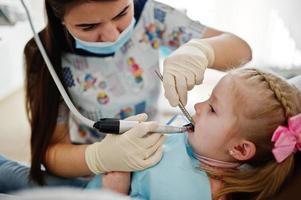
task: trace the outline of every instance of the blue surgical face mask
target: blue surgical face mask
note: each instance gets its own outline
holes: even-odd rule
[[[75,40],[76,48],[78,49],[82,49],[92,53],[99,54],[110,54],[114,53],[122,47],[131,37],[132,33],[134,29],[135,23],[135,18],[133,18],[130,24],[119,36],[116,41],[112,42],[89,42],[83,41],[73,36]]]

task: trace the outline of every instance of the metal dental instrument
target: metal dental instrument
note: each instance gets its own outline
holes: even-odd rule
[[[29,11],[26,5],[23,0],[20,0],[25,10],[31,28],[34,35],[34,38],[48,69],[59,91],[69,109],[75,117],[88,127],[96,129],[104,133],[121,134],[129,130],[138,124],[144,122],[134,121],[128,121],[124,120],[114,119],[103,118],[97,121],[90,120],[81,114],[74,105],[71,100],[64,88],[63,85],[57,75],[51,62],[41,41],[39,36],[35,30]],[[186,126],[182,127],[163,125],[159,125],[157,129],[153,132],[160,133],[180,133],[185,132],[190,128]]]
[[[186,127],[190,127],[188,128],[192,130],[194,129],[194,122],[191,116],[185,108],[181,101],[180,102],[178,106],[184,115],[190,123],[190,124],[185,125]],[[159,71],[155,70],[156,75],[158,76],[161,81],[162,83],[163,81],[163,77],[161,73]]]

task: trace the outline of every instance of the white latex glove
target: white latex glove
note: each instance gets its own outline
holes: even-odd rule
[[[165,136],[161,134],[155,133],[148,134],[148,132],[152,132],[158,127],[158,123],[154,122],[145,122],[139,124],[130,130],[120,135],[116,135],[110,134],[105,137],[102,141],[89,145],[86,150],[85,155],[86,162],[89,168],[93,173],[98,174],[106,172],[117,171],[135,171],[144,169],[149,167],[155,164],[160,161],[163,152],[162,148],[165,138]],[[148,118],[146,114],[140,114],[126,119],[124,120],[135,121],[144,121]]]
[[[168,100],[171,106],[177,106],[181,101],[183,105],[187,105],[187,91],[191,90],[194,86],[202,83],[205,69],[213,64],[214,60],[214,51],[210,44],[200,39],[193,39],[188,42],[180,47],[164,60],[163,80],[163,84],[165,92],[165,96]]]

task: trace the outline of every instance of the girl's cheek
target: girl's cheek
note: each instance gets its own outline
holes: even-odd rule
[[[195,124],[196,126],[201,123],[202,119],[201,115],[196,114],[193,118],[195,122]]]

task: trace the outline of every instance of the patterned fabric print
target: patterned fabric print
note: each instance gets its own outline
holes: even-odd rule
[[[146,102],[144,101],[139,103],[135,105],[133,106],[135,107],[127,107],[123,109],[119,110],[121,111],[115,115],[116,118],[123,119],[128,117],[134,115],[141,113],[146,112]]]
[[[145,32],[140,40],[141,43],[151,44],[152,48],[157,49],[160,47],[160,39],[162,39],[166,29],[164,25],[160,26],[154,23],[149,23],[145,28]]]
[[[160,9],[155,7],[154,10],[154,17],[156,21],[157,19],[160,23],[164,24],[166,16],[166,12]]]
[[[70,137],[70,138],[73,143],[80,144],[89,144],[99,141],[105,137],[105,134],[103,134],[97,131],[98,130],[91,129],[84,125],[78,122],[72,118],[70,118],[69,123],[70,129],[70,133],[77,133],[75,134],[71,134]]]
[[[78,77],[76,78],[77,82],[80,86],[82,91],[84,92],[92,88],[95,88],[95,83],[96,85],[97,78],[95,78],[92,74],[88,73],[89,74],[85,74],[83,78]]]
[[[87,59],[83,58],[82,59],[78,58],[76,58],[73,60],[73,64],[74,68],[75,68],[79,70],[84,70],[88,68],[88,66]]]
[[[159,47],[165,44],[170,51],[185,42],[192,37],[201,38],[203,32],[206,28],[200,24],[189,19],[185,14],[170,7],[152,0],[148,0],[133,33],[132,38],[118,51],[112,57],[88,57],[72,54],[65,54],[62,59],[62,66],[70,66],[70,70],[66,74],[68,79],[75,77],[73,82],[70,81],[69,93],[75,105],[83,115],[90,119],[95,121],[105,117],[125,118],[129,116],[143,112],[148,113],[150,120],[157,114],[157,103],[160,92],[161,83],[154,72],[155,70],[159,69]],[[92,131],[71,117],[69,118],[71,141],[82,143],[99,141],[102,137],[100,133]]]
[[[165,22],[166,12],[162,11],[162,10],[155,7],[154,10],[154,19],[159,21],[161,23],[156,23],[153,21],[144,27],[145,31],[142,36],[142,37],[140,40],[141,43],[151,44],[151,45],[154,49],[158,49],[160,46],[160,40],[163,39],[164,35],[166,31],[166,24],[163,22]]]
[[[161,41],[161,45],[168,47],[171,51],[174,50],[191,39],[194,38],[201,38],[206,29],[206,27],[197,21],[192,20],[182,11],[177,10],[167,5],[157,2],[154,5],[154,16],[155,22],[157,27],[165,26],[164,36],[160,37]]]
[[[136,61],[134,57],[131,57],[127,59],[127,64],[128,66],[125,71],[126,71],[125,75],[127,76],[127,80],[128,80],[130,86],[138,92],[143,89],[143,70],[140,66]]]
[[[97,100],[99,103],[100,104],[107,104],[109,102],[109,98],[106,92],[104,91],[100,91],[97,96]]]
[[[62,71],[64,79],[64,82],[67,87],[71,87],[75,86],[75,84],[72,73],[69,67],[64,67]]]
[[[187,33],[186,27],[176,27],[176,28],[172,30],[172,32],[168,35],[167,42],[166,42],[169,47],[173,49],[177,49],[180,45],[187,42],[191,39],[192,39],[192,33],[188,32]]]

